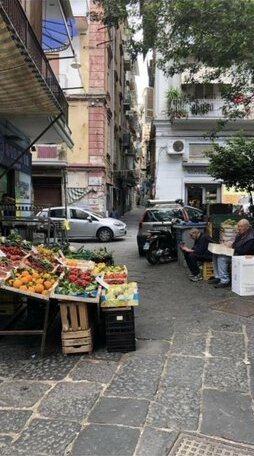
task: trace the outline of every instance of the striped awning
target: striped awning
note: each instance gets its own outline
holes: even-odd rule
[[[19,39],[7,25],[2,16],[0,14],[0,115],[6,115],[10,114],[19,115],[58,115],[61,109],[49,86],[50,82],[43,79],[39,66],[46,64],[41,58],[41,63],[37,60],[36,64],[29,55]]]

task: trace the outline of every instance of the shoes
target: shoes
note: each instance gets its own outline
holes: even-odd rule
[[[218,283],[215,285],[214,284],[214,288],[225,288],[230,286],[230,283],[220,283],[222,282]]]
[[[193,282],[197,282],[203,280],[200,274],[195,276],[194,276],[191,278],[189,279]]]
[[[208,284],[219,284],[220,283],[220,279],[218,278],[213,277],[213,278],[208,279]]]

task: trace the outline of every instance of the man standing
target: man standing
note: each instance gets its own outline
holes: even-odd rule
[[[234,250],[234,255],[254,255],[254,232],[250,225],[249,221],[246,219],[241,219],[237,225],[238,233],[233,243],[232,242],[232,247]],[[222,288],[230,286],[230,275],[231,258],[230,256],[213,254],[213,259],[214,279],[207,280],[209,281],[207,282],[215,284],[215,288]]]
[[[210,236],[201,232],[195,228],[190,231],[190,237],[194,240],[194,244],[192,249],[183,244],[181,247],[182,251],[183,251],[186,262],[192,274],[190,281],[196,282],[203,279],[200,273],[199,264],[200,262],[211,261],[212,259],[212,254],[208,250],[208,244],[213,241]]]

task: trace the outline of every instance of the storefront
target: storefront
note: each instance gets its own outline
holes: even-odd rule
[[[13,165],[18,156],[21,154],[23,149],[12,140],[6,140],[5,136],[0,133],[0,184],[0,199],[5,192],[9,196],[15,199],[16,204],[31,205],[31,174],[32,164],[31,153],[28,151]],[[13,167],[9,170],[7,169],[11,166]]]

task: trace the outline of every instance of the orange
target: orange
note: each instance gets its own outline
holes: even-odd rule
[[[43,285],[39,283],[39,285],[38,283],[35,287],[35,292],[41,294],[44,290],[44,289]]]
[[[43,281],[45,281],[41,278],[40,277],[37,281],[37,284],[43,284]]]
[[[13,285],[15,288],[19,288],[23,285],[22,284],[21,280],[17,279],[16,279],[13,284]]]
[[[47,279],[44,283],[44,288],[47,290],[51,288],[52,286],[52,282],[48,280]]]
[[[35,291],[35,287],[31,286],[28,288],[28,291],[32,293],[33,292],[34,293]]]
[[[29,275],[29,271],[25,270],[23,271],[22,271],[21,275],[24,276],[25,276]]]
[[[24,285],[23,285],[19,287],[20,290],[27,291],[28,290],[26,286]]]
[[[30,281],[29,280],[28,276],[23,276],[21,279],[22,284],[26,284]]]
[[[32,278],[35,279],[39,278],[40,277],[39,273],[35,272],[32,274]]]
[[[44,295],[48,295],[48,290],[43,290],[41,294]]]

